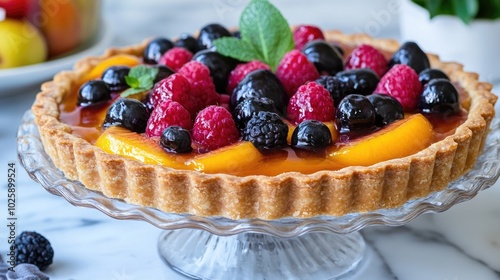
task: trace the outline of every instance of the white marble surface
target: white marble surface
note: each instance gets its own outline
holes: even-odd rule
[[[474,279],[488,280],[500,279],[500,194],[500,186],[498,182],[492,188],[481,193],[474,199],[456,206],[444,213],[424,215],[405,226],[396,228],[382,227],[367,228],[361,231],[368,244],[365,261],[350,279],[430,279],[451,280]],[[110,279],[119,280],[142,279],[187,279],[166,268],[158,257],[156,245],[160,230],[144,222],[115,220],[94,209],[74,207],[62,198],[50,194],[28,177],[21,165],[17,163],[17,174],[18,216],[17,231],[34,230],[44,234],[51,242],[55,251],[54,263],[46,272],[53,279]],[[236,25],[239,12],[247,1],[239,0],[186,1],[122,0],[104,0],[106,22],[115,30],[114,44],[119,45],[129,44],[154,35],[174,36],[179,33],[194,30],[208,22],[220,22],[228,26]],[[275,0],[291,24],[312,23],[327,28],[338,28],[347,32],[364,31],[380,37],[393,37],[398,35],[396,14],[388,12],[391,1],[386,0],[368,1],[329,1],[327,6],[323,1]],[[23,89],[8,96],[0,97],[0,173],[2,180],[0,184],[0,224],[6,223],[6,175],[8,162],[17,162],[15,137],[21,117],[33,101],[38,85],[23,85]],[[5,256],[7,249],[7,232],[5,226],[0,226],[0,252]]]

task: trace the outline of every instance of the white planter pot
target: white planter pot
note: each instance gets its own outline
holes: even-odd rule
[[[408,0],[403,0],[400,17],[400,21],[401,37],[402,41],[414,41],[418,43],[424,51],[437,54],[445,61],[457,61],[463,64],[466,71],[478,72],[481,80],[491,82],[496,82],[500,81],[500,52],[498,51],[500,44],[500,20],[475,20],[468,25],[464,24],[459,18],[451,16],[437,16],[431,20],[428,11]]]

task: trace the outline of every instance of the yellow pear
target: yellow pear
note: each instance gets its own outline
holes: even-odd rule
[[[45,40],[41,33],[30,23],[26,20],[10,19],[5,19],[0,22],[0,69],[10,68],[28,65],[42,62],[46,60],[48,51]]]

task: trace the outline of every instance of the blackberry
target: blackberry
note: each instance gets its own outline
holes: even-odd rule
[[[211,76],[216,87],[216,91],[219,93],[224,93],[227,87],[229,76],[231,72],[236,66],[239,62],[235,59],[228,57],[224,56],[217,52],[212,50],[201,50],[191,59],[200,62],[209,68]]]
[[[302,149],[311,150],[321,149],[326,147],[332,143],[332,138],[331,133],[329,129],[326,125],[319,121],[313,120],[306,120],[298,125],[293,132],[292,136],[291,141],[292,146],[298,148]]]
[[[182,33],[179,37],[174,43],[174,46],[179,47],[185,48],[193,54],[194,54],[199,51],[198,42],[194,37],[189,34],[185,33]]]
[[[121,126],[135,132],[140,133],[145,132],[148,119],[150,115],[146,105],[137,100],[125,98],[121,98],[116,101],[108,108],[104,122],[102,127],[107,128],[114,125]]]
[[[451,82],[445,79],[433,79],[425,86],[421,96],[418,103],[418,107],[422,112],[427,113],[431,113],[439,115],[443,117],[458,113],[460,111],[459,96],[458,92]]]
[[[337,128],[341,134],[347,133],[356,136],[373,130],[375,126],[376,114],[374,107],[364,95],[352,94],[345,97],[340,103],[336,112],[336,117],[335,119]]]
[[[126,82],[125,77],[126,76],[128,75],[130,71],[130,67],[124,66],[111,66],[104,71],[101,77],[102,80],[108,85],[110,90],[113,91],[122,91],[128,88],[129,88],[129,86]]]
[[[14,244],[15,246],[16,264],[32,264],[37,266],[42,271],[46,269],[53,261],[54,251],[49,241],[44,237],[38,233],[34,232],[25,231],[16,237]]]
[[[414,42],[406,42],[393,55],[389,62],[389,69],[396,64],[405,64],[409,66],[414,69],[417,74],[418,74],[424,70],[430,68],[430,64],[429,60],[427,56],[418,45]]]
[[[262,111],[277,113],[274,103],[271,99],[263,97],[259,98],[252,98],[246,99],[239,103],[236,107],[232,112],[233,118],[236,122],[237,126],[240,130],[244,128],[249,120],[255,115]]]
[[[225,37],[232,36],[232,35],[226,28],[219,24],[213,23],[205,26],[199,31],[198,42],[198,44],[199,50],[210,49],[213,47],[213,41],[220,38]]]
[[[342,82],[340,79],[334,76],[322,76],[316,80],[316,83],[322,86],[329,91],[330,95],[334,101],[334,106],[337,107],[340,102],[346,95],[350,94],[350,90],[347,83]]]
[[[165,52],[174,47],[174,44],[168,39],[160,37],[158,37],[149,42],[146,46],[143,52],[143,59],[145,63],[150,64],[157,64],[159,61],[161,57]]]
[[[385,126],[397,120],[404,118],[404,113],[402,105],[394,98],[392,96],[383,94],[373,94],[366,97],[369,98],[368,99],[373,106],[376,114],[376,118],[375,122],[376,126],[381,127]]]
[[[275,74],[268,70],[262,70],[257,70],[250,73],[242,80],[232,92],[230,100],[230,108],[234,110],[235,107],[245,99],[265,97],[270,99],[274,102],[274,106],[281,115],[284,111],[288,100],[286,91],[282,84]]]
[[[283,121],[279,115],[271,112],[262,111],[253,116],[248,122],[243,132],[243,140],[251,142],[257,149],[270,150],[285,147],[287,144],[288,126]]]
[[[440,78],[444,79],[449,80],[449,78],[445,73],[438,69],[432,69],[430,68],[423,71],[419,74],[419,81],[421,82],[422,86],[424,86],[430,82],[431,80]]]
[[[100,80],[92,80],[83,84],[80,88],[78,94],[77,105],[82,106],[87,106],[96,104],[111,100],[111,92],[109,87],[104,81]]]
[[[188,153],[192,151],[191,142],[191,137],[189,131],[179,126],[170,126],[165,129],[162,134],[160,140],[160,144],[167,152],[178,153]]]
[[[319,73],[325,73],[329,75],[334,75],[339,72],[343,70],[344,67],[342,58],[336,50],[329,44],[324,40],[316,40],[309,42],[303,47],[302,51],[306,56],[308,60],[314,64]]]

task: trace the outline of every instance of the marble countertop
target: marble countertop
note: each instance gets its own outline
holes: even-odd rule
[[[23,89],[10,95],[0,96],[0,167],[2,178],[6,178],[8,162],[16,162],[17,172],[17,217],[17,232],[33,230],[41,233],[49,239],[55,251],[54,262],[46,272],[53,279],[107,279],[120,280],[143,279],[186,279],[166,267],[159,258],[157,251],[157,243],[161,230],[145,222],[113,219],[94,209],[75,207],[62,198],[51,194],[29,178],[17,159],[16,150],[16,133],[23,114],[32,104],[40,85],[23,85]],[[500,194],[500,182],[480,193],[476,198],[458,205],[443,213],[422,215],[404,226],[392,228],[380,226],[365,228],[361,232],[367,242],[366,259],[349,279],[446,279],[451,280],[474,279],[488,280],[500,279]],[[241,0],[182,1],[126,0],[120,1],[104,0],[105,21],[114,31],[113,45],[123,45],[133,43],[154,35],[174,36],[179,33],[194,30],[208,22],[220,22],[228,26],[236,25],[239,12],[247,1]],[[304,1],[274,1],[292,24],[307,22],[327,28],[338,28],[347,32],[364,31],[380,37],[398,37],[397,15],[393,14],[383,21],[377,19],[377,11],[389,4],[389,0],[363,1],[365,8],[347,22],[348,14],[357,6],[343,1],[331,1],[331,8],[325,9],[319,0],[308,1],[306,14],[304,10]],[[0,221],[7,222],[6,197],[7,199],[6,179],[0,185]],[[7,232],[3,225],[0,234],[0,253],[5,256],[7,249]]]

